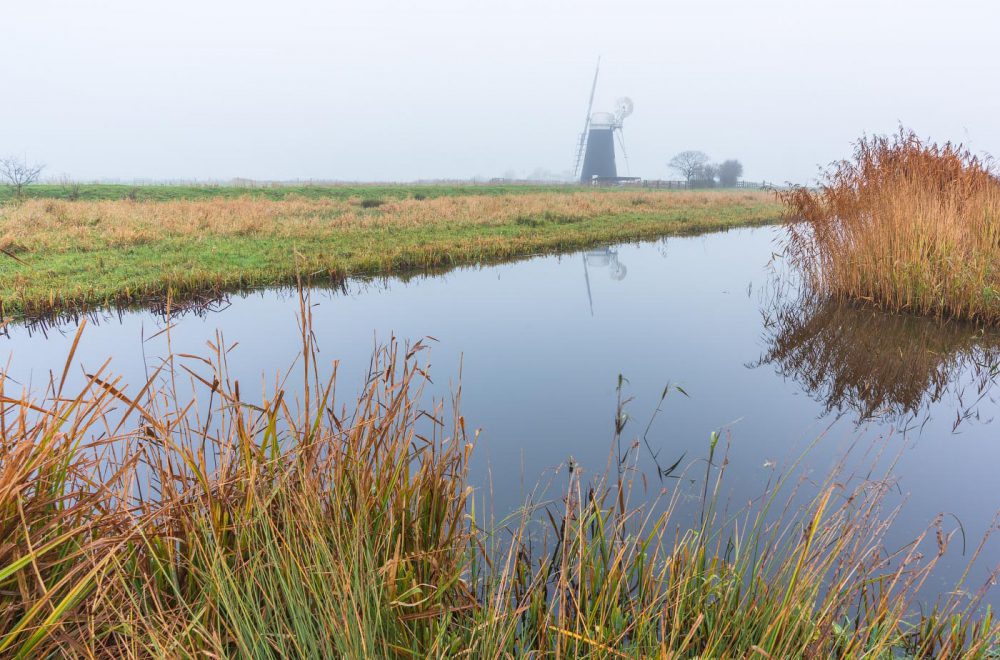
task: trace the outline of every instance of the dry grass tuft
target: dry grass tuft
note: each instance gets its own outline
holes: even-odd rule
[[[902,129],[894,136],[861,139],[857,144],[852,159],[834,165],[817,191],[801,188],[780,195],[790,211],[789,254],[817,291],[840,297],[869,301],[886,308],[944,317],[1000,322],[1000,182],[988,163],[961,146],[948,143],[942,146],[920,140],[915,134]]]

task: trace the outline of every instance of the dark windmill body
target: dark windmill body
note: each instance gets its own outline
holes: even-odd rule
[[[591,118],[586,141],[586,146],[580,178],[581,182],[590,182],[596,179],[617,179],[614,139],[614,116],[609,113],[594,113]]]
[[[619,177],[617,169],[615,147],[616,134],[623,154],[627,161],[621,132],[624,118],[631,114],[633,109],[632,101],[627,98],[621,98],[616,102],[617,108],[615,113],[601,112],[591,113],[599,72],[599,60],[598,67],[594,77],[584,129],[579,139],[575,169],[575,174],[579,174],[581,183],[613,183],[634,180],[638,177]]]

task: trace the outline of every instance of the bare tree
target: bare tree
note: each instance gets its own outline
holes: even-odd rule
[[[708,164],[709,158],[706,154],[700,151],[683,151],[674,156],[668,163],[669,167],[676,170],[684,177],[687,182],[692,182],[703,169]]]
[[[734,187],[743,173],[743,167],[739,160],[731,159],[725,161],[718,166],[718,173],[720,184],[725,187]]]
[[[8,184],[14,188],[16,196],[20,198],[22,196],[24,187],[37,181],[44,168],[44,164],[30,164],[24,159],[20,159],[14,156],[0,159],[0,179],[5,180]]]

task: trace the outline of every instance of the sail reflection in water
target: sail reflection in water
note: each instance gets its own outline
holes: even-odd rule
[[[954,407],[954,430],[967,419],[979,418],[979,408],[1000,376],[1000,335],[965,324],[944,322],[912,316],[886,313],[876,309],[835,300],[804,296],[791,303],[778,298],[763,310],[766,351],[752,367],[772,364],[779,375],[796,381],[831,413],[854,413],[858,422],[879,421],[904,426],[927,423],[931,407],[940,402]]]

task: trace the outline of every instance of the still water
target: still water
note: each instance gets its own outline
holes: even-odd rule
[[[994,475],[1000,466],[1000,441],[995,424],[1000,339],[974,329],[828,304],[800,301],[775,279],[782,271],[779,228],[764,228],[609,247],[571,255],[539,257],[499,266],[460,269],[436,276],[349,283],[344,291],[312,291],[314,328],[324,360],[340,360],[338,396],[345,401],[365,376],[373,346],[394,336],[411,341],[433,336],[430,359],[436,397],[447,397],[462,372],[462,410],[468,425],[481,429],[471,477],[482,493],[489,491],[498,518],[518,505],[526,492],[570,461],[593,473],[605,469],[611,447],[620,374],[632,419],[624,435],[641,436],[667,383],[682,387],[669,394],[646,439],[665,466],[684,456],[685,465],[707,453],[708,433],[720,429],[731,443],[725,498],[735,506],[761,494],[765,484],[815,442],[796,471],[820,481],[852,445],[860,466],[880,452],[883,462],[896,459],[894,497],[905,504],[888,541],[901,545],[915,537],[938,513],[946,513],[945,529],[964,528],[968,549],[964,557],[959,540],[927,589],[943,593],[955,580],[1000,507]],[[233,296],[211,313],[175,317],[169,338],[176,353],[202,353],[220,330],[227,344],[238,343],[228,362],[247,399],[259,383],[290,367],[300,347],[297,294],[289,291],[265,291]],[[78,380],[112,356],[111,369],[137,389],[167,351],[164,318],[150,312],[129,312],[101,317],[87,326],[73,366]],[[0,340],[0,358],[10,358],[8,392],[23,388],[40,391],[53,372],[60,373],[77,325],[68,323],[48,328],[14,326]],[[1000,558],[1000,545],[990,542],[965,589],[976,590]],[[650,455],[642,463],[657,484]]]

